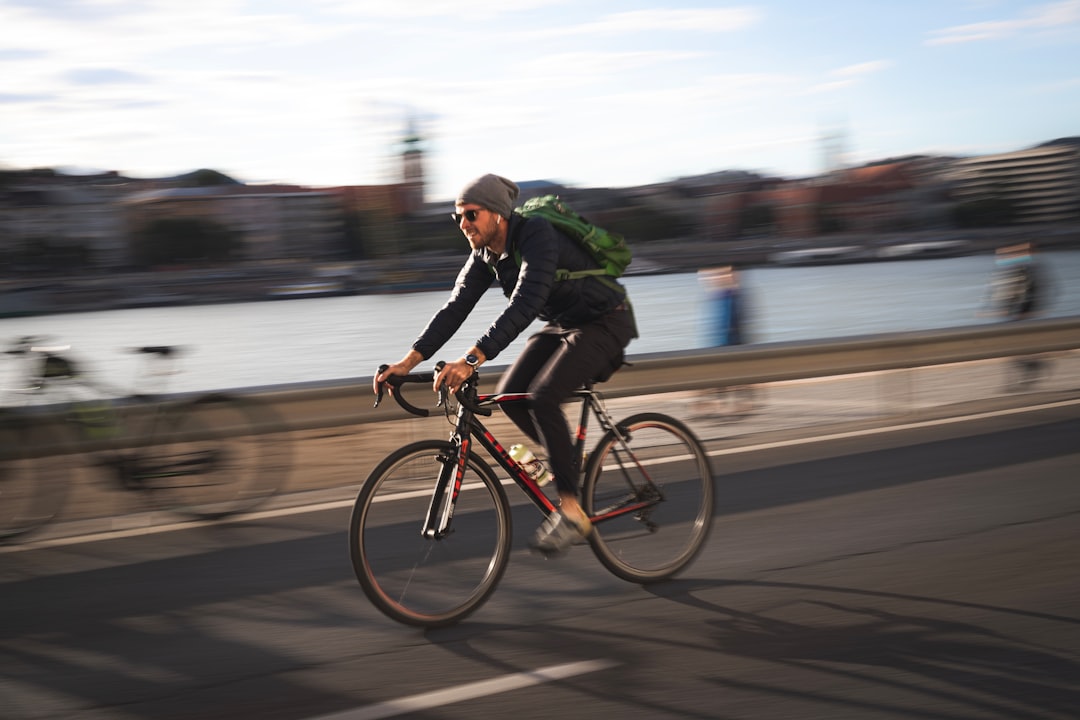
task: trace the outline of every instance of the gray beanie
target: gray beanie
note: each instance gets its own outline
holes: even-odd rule
[[[475,204],[480,205],[504,217],[509,218],[513,211],[514,203],[519,193],[519,187],[513,182],[500,176],[489,173],[471,181],[461,190],[455,204]]]

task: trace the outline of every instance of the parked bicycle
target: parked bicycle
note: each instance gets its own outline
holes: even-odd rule
[[[499,477],[473,445],[477,442],[542,514],[551,515],[558,507],[479,419],[500,403],[524,400],[522,395],[479,394],[477,373],[454,394],[456,409],[444,389],[437,402],[454,428],[448,440],[420,440],[394,451],[377,465],[360,489],[352,514],[349,539],[352,563],[358,581],[373,604],[390,618],[410,626],[437,627],[457,623],[479,608],[494,591],[508,563],[512,540],[510,503]],[[706,542],[713,515],[714,491],[710,462],[702,443],[683,422],[662,413],[645,412],[614,422],[601,395],[590,383],[574,394],[582,402],[575,446],[583,460],[582,505],[594,525],[587,542],[605,568],[624,580],[644,584],[666,580],[688,566]],[[435,372],[389,377],[390,392],[401,407],[418,417],[431,414],[403,397],[406,383],[433,384]],[[584,455],[590,416],[596,419],[603,434],[590,454]],[[379,388],[376,406],[382,401],[386,384]]]
[[[0,414],[0,540],[22,536],[51,522],[62,510],[73,474],[88,457],[90,466],[104,470],[118,489],[140,492],[153,506],[198,519],[218,519],[252,510],[280,490],[292,462],[286,431],[269,406],[253,399],[222,392],[178,396],[163,393],[181,350],[174,346],[144,346],[130,349],[143,358],[133,393],[118,392],[90,379],[68,353],[69,347],[45,343],[41,338],[27,337],[17,340],[5,353],[21,361],[17,385],[7,393],[8,406]],[[148,385],[157,386],[159,393],[143,392]]]

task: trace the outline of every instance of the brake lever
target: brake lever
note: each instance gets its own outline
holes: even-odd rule
[[[437,395],[437,400],[436,407],[445,407],[449,398],[449,394],[445,380],[438,386]],[[437,375],[445,366],[445,361],[438,361],[435,366],[435,371]]]
[[[382,382],[377,384],[377,388],[376,399],[374,405],[377,409],[383,400],[386,381]],[[377,375],[386,371],[390,366],[383,364],[378,367]]]

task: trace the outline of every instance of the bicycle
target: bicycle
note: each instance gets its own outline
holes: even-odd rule
[[[283,424],[269,406],[253,399],[220,392],[184,396],[142,393],[139,387],[149,381],[164,386],[182,349],[168,345],[135,347],[130,350],[145,359],[133,393],[120,392],[90,380],[67,353],[68,346],[44,345],[38,337],[19,338],[5,353],[23,360],[21,382],[14,394],[27,400],[22,405],[5,407],[0,419],[0,540],[9,540],[33,532],[55,519],[64,506],[72,472],[83,456],[89,456],[91,466],[106,471],[118,489],[139,492],[156,508],[197,519],[215,520],[252,510],[277,492],[292,462]]]
[[[382,613],[403,624],[431,628],[456,624],[478,609],[493,593],[507,566],[512,542],[511,506],[502,482],[472,444],[476,441],[545,517],[558,508],[480,420],[501,403],[527,400],[527,395],[480,394],[478,372],[453,395],[457,405],[454,409],[444,388],[437,400],[454,428],[447,441],[432,439],[413,442],[391,453],[376,466],[359,490],[351,517],[349,542],[353,569],[365,594]],[[587,541],[600,563],[620,579],[643,584],[666,580],[685,568],[703,548],[712,522],[714,495],[712,470],[704,445],[682,421],[657,412],[636,413],[618,423],[613,420],[593,381],[573,393],[581,405],[575,444],[580,461],[582,506],[594,525]],[[406,401],[402,390],[407,383],[433,383],[435,372],[389,377],[391,396],[409,413],[426,418],[431,413]],[[603,434],[591,453],[584,456],[589,417],[596,419]],[[378,388],[376,407],[381,403],[386,386]]]

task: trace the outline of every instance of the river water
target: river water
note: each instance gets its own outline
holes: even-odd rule
[[[0,343],[25,335],[44,335],[71,347],[71,354],[94,379],[130,389],[139,360],[122,349],[136,345],[176,344],[190,349],[168,388],[175,391],[251,387],[371,376],[380,363],[398,360],[448,293],[443,291],[407,294],[355,296],[164,308],[145,308],[6,319],[0,320]],[[741,278],[748,305],[752,343],[817,339],[977,325],[997,320],[979,315],[986,309],[987,287],[995,265],[991,254],[965,257],[806,267],[766,267],[743,270]],[[642,335],[629,346],[628,355],[692,349],[703,345],[704,293],[694,274],[625,277]],[[1080,251],[1048,251],[1039,255],[1051,289],[1045,317],[1080,315]],[[468,348],[506,302],[494,287],[440,358],[452,359]],[[524,335],[491,364],[507,365],[521,351]],[[5,356],[0,376],[9,388],[15,363]]]

